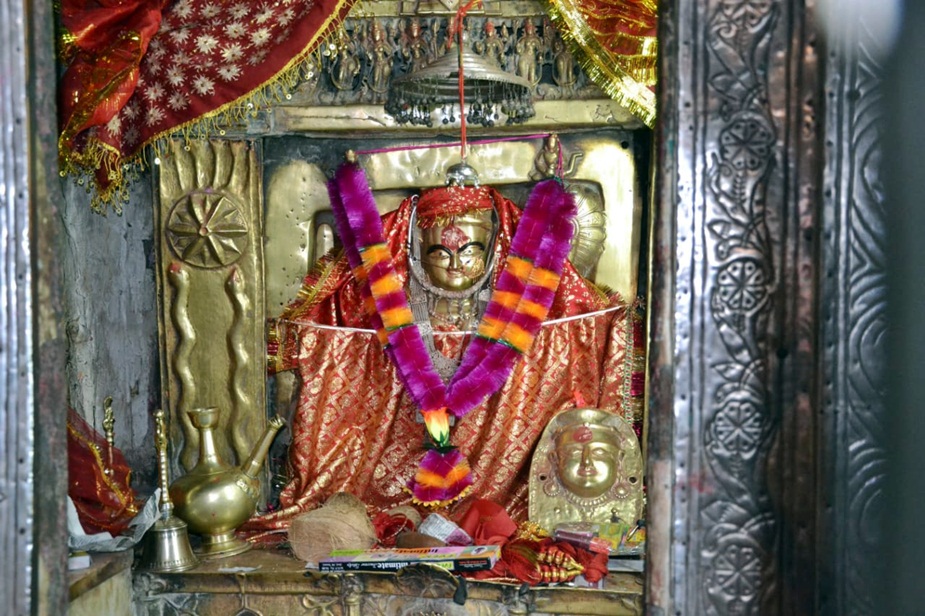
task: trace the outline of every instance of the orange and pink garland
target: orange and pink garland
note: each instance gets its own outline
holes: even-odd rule
[[[557,179],[542,181],[534,187],[512,241],[511,249],[474,338],[464,354],[461,365],[447,385],[437,373],[410,310],[406,296],[392,263],[392,256],[384,240],[381,220],[363,170],[351,162],[339,168],[328,187],[336,224],[354,275],[362,283],[361,294],[378,336],[413,401],[422,412],[431,441],[416,474],[407,487],[416,504],[442,508],[465,495],[473,480],[467,459],[449,442],[449,413],[460,419],[505,384],[516,361],[529,349],[552,304],[570,246],[576,209],[572,196]]]

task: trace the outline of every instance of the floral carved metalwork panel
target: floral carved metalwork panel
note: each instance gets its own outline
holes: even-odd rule
[[[769,408],[768,328],[775,278],[771,233],[766,221],[767,188],[774,159],[778,130],[773,121],[767,93],[769,47],[779,9],[774,3],[718,3],[708,22],[708,91],[720,101],[712,162],[705,172],[705,218],[709,241],[706,251],[711,316],[715,343],[706,351],[709,380],[703,428],[703,458],[717,489],[701,503],[700,520],[706,531],[700,553],[703,569],[703,613],[758,613],[763,594],[774,581],[768,564],[776,525],[762,476],[774,427]]]
[[[819,379],[815,332],[818,295],[816,230],[819,221],[815,34],[811,3],[767,0],[706,0],[668,5],[662,14],[663,84],[677,80],[677,92],[664,96],[659,167],[661,204],[654,231],[650,352],[650,486],[667,488],[664,500],[657,488],[650,491],[649,517],[671,525],[670,540],[663,544],[654,532],[649,561],[648,613],[711,614],[812,613],[817,573],[814,533],[817,478],[814,406]]]

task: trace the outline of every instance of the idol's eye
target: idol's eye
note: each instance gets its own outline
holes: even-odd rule
[[[430,261],[447,261],[451,259],[453,253],[448,249],[441,245],[434,245],[429,248],[426,253]]]
[[[479,257],[483,255],[485,251],[485,246],[480,242],[470,242],[464,245],[459,249],[458,254],[461,257]]]

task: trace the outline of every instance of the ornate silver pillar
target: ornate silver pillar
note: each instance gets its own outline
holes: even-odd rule
[[[653,529],[667,528],[668,534],[652,533],[648,599],[650,613],[704,614],[813,613],[816,583],[817,409],[821,374],[817,363],[819,219],[820,120],[815,27],[812,2],[699,0],[667,5],[661,15],[661,116],[657,132],[659,172],[653,233],[650,405],[650,518]]]

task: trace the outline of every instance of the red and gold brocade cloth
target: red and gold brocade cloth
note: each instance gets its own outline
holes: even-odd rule
[[[110,447],[106,439],[95,430],[74,409],[68,409],[67,426],[67,446],[69,483],[68,494],[74,503],[82,526],[88,534],[107,532],[115,536],[120,534],[139,511],[141,504],[131,486],[131,471],[121,451],[114,447]]]
[[[337,491],[354,493],[375,511],[410,503],[411,497],[403,488],[416,471],[423,452],[424,426],[415,421],[415,408],[373,332],[303,325],[299,333],[298,370],[302,381],[297,408],[291,424],[293,439],[289,450],[290,482],[280,495],[281,510],[250,523],[250,530],[284,528],[295,514],[320,506]],[[452,431],[453,442],[469,460],[475,480],[470,495],[448,511],[451,516],[464,512],[472,500],[481,498],[498,502],[518,522],[526,519],[529,468],[533,449],[549,420],[558,412],[575,406],[576,394],[592,405],[609,409],[639,424],[641,420],[640,398],[631,395],[634,371],[639,368],[633,340],[638,314],[623,306],[612,311],[544,326],[501,390],[456,423]],[[446,354],[458,355],[467,341],[463,335],[435,335],[437,348]]]
[[[657,81],[657,0],[547,0],[549,14],[564,38],[578,48],[580,63],[592,80],[612,98],[628,109],[648,126],[653,128],[656,115],[654,88]]]
[[[280,496],[281,510],[252,520],[244,527],[250,531],[283,529],[296,514],[317,507],[338,491],[352,492],[375,511],[411,503],[411,496],[404,488],[415,473],[424,451],[425,426],[415,421],[416,409],[373,331],[353,329],[370,327],[355,282],[342,258],[324,261],[309,275],[298,298],[275,324],[270,339],[270,365],[277,370],[297,370],[301,379],[298,403],[291,425],[292,437],[289,453],[290,481]],[[468,497],[450,507],[449,515],[463,514],[473,500],[486,499],[500,503],[518,523],[527,517],[528,474],[533,450],[547,422],[558,412],[575,406],[576,398],[622,415],[642,429],[643,343],[641,310],[603,294],[567,264],[549,318],[501,390],[458,421],[452,431],[452,441],[469,460],[475,481]],[[411,204],[408,199],[395,211],[383,217],[384,230],[400,277],[407,277],[405,243]],[[501,223],[496,245],[496,263],[503,263],[520,212],[515,205],[493,190],[489,190]],[[470,336],[438,332],[434,343],[446,356],[461,357]]]
[[[134,158],[146,144],[201,119],[222,112],[289,75],[341,21],[355,0],[279,0],[272,2],[196,0],[60,0],[60,21],[63,27],[60,52],[66,69],[59,83],[59,154],[64,171],[87,174],[98,186],[97,208],[110,201],[123,182],[123,163]]]

